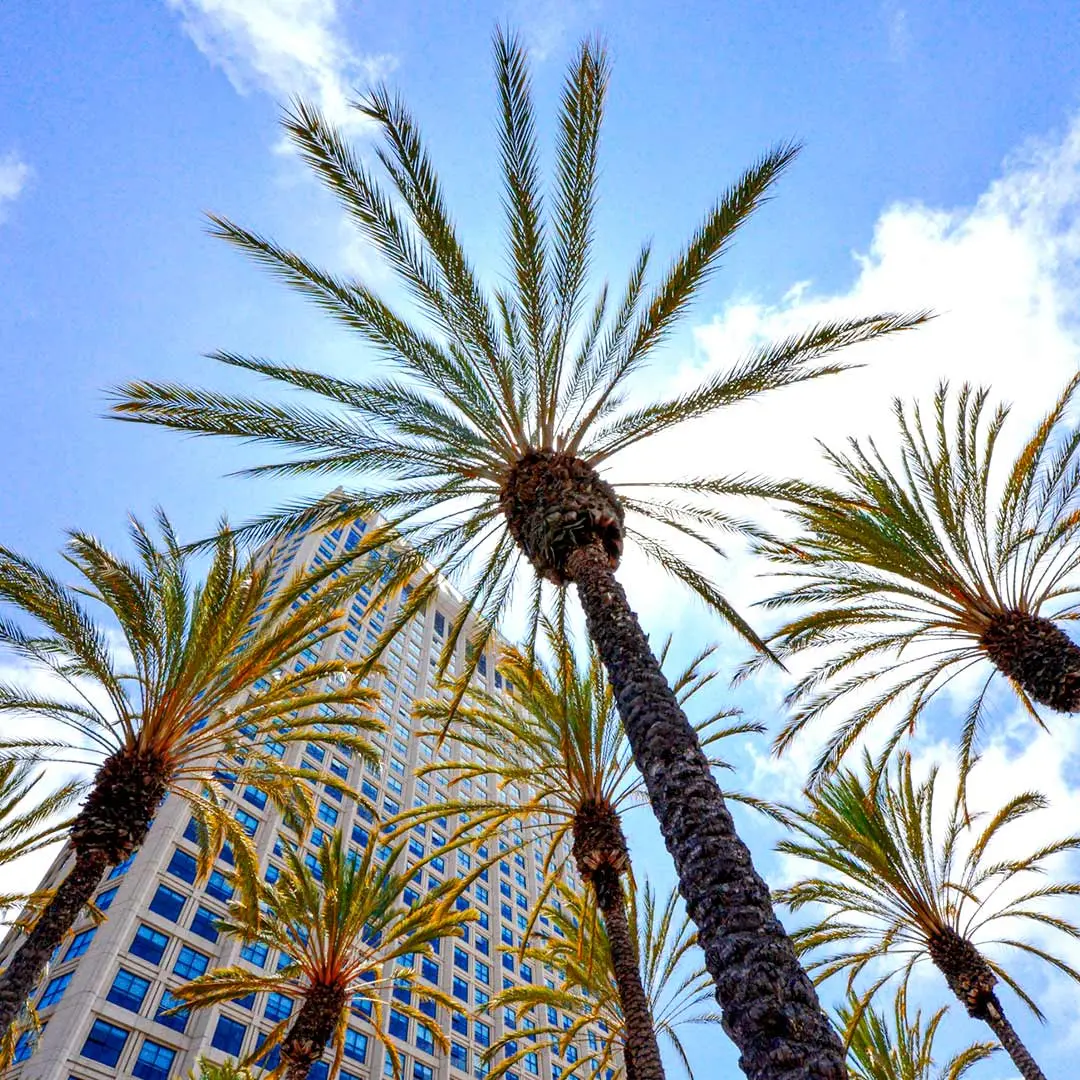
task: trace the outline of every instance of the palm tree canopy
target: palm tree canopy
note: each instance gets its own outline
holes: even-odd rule
[[[1006,830],[1012,845],[1032,814],[1047,807],[1047,799],[1033,791],[1014,796],[990,814],[969,814],[959,790],[942,822],[935,808],[936,768],[920,783],[914,781],[910,756],[903,754],[889,775],[875,773],[866,757],[867,778],[845,769],[806,796],[808,807],[783,811],[797,836],[779,841],[777,850],[818,865],[821,875],[802,879],[777,893],[777,899],[793,911],[819,904],[826,914],[792,933],[798,950],[810,956],[808,968],[818,983],[834,974],[846,973],[849,991],[862,973],[874,964],[870,986],[857,998],[864,1007],[883,984],[928,957],[940,966],[941,950],[957,943],[993,950],[979,962],[1013,990],[1039,1018],[1039,1007],[995,954],[1006,948],[1036,958],[1080,982],[1080,971],[1031,942],[1015,936],[1018,927],[1050,928],[1073,938],[1080,937],[1080,927],[1056,912],[1055,900],[1080,895],[1080,881],[1046,879],[1047,865],[1054,857],[1080,849],[1080,834],[1045,842],[1038,832],[1022,855],[997,854]]]
[[[234,1059],[226,1059],[220,1062],[216,1062],[208,1058],[200,1058],[196,1069],[191,1069],[187,1075],[187,1080],[256,1080],[255,1074],[248,1068],[242,1065]]]
[[[402,847],[385,852],[380,831],[374,828],[363,851],[348,847],[339,829],[318,851],[317,868],[309,865],[298,846],[285,847],[281,874],[272,885],[262,881],[254,898],[237,895],[220,927],[246,943],[262,943],[288,961],[274,970],[254,971],[239,965],[216,969],[176,990],[176,994],[195,1007],[205,1007],[254,992],[269,991],[300,1001],[323,987],[339,991],[348,1007],[342,1009],[334,1032],[335,1070],[340,1063],[351,1009],[371,1019],[376,1038],[385,1044],[399,1074],[402,1062],[383,1028],[382,991],[392,984],[407,984],[419,997],[452,1008],[450,998],[418,977],[412,957],[432,954],[432,943],[443,936],[460,936],[463,926],[476,918],[475,910],[455,907],[461,884],[456,879],[432,890],[410,908],[402,897],[416,870],[395,871]],[[256,1054],[260,1060],[282,1042],[291,1021],[287,1018],[270,1032]],[[424,1024],[428,1020],[415,1006],[395,999],[393,1007]],[[435,1039],[444,1049],[449,1045],[445,1035],[432,1024]]]
[[[340,621],[339,613],[308,598],[316,583],[302,574],[274,592],[270,566],[241,558],[234,538],[226,528],[218,534],[204,578],[193,583],[191,561],[162,513],[160,543],[136,520],[130,528],[138,559],[130,563],[87,534],[73,533],[65,555],[82,580],[71,588],[28,559],[0,547],[0,598],[38,625],[32,630],[13,620],[0,620],[0,647],[54,676],[61,691],[54,695],[12,683],[0,685],[0,714],[47,721],[32,734],[29,724],[0,741],[0,751],[24,762],[54,761],[103,769],[118,761],[136,761],[192,806],[202,841],[202,868],[207,871],[224,841],[233,845],[242,879],[250,886],[258,872],[248,835],[224,808],[225,789],[240,783],[260,787],[284,812],[307,814],[311,800],[301,769],[286,764],[273,751],[282,744],[322,740],[368,756],[376,753],[362,733],[382,727],[367,709],[373,692],[361,685],[356,665],[339,659],[301,660],[301,652],[318,650]],[[112,627],[97,620],[87,600],[119,624],[121,647],[111,645]],[[121,848],[132,822],[121,820],[123,807],[113,809]],[[114,843],[103,824],[96,843]],[[109,806],[97,808],[108,819]]]
[[[585,663],[578,657],[570,633],[544,618],[543,623],[550,664],[520,648],[505,648],[498,669],[508,691],[490,693],[472,684],[459,707],[448,695],[419,702],[413,712],[431,725],[423,734],[435,738],[449,732],[460,748],[458,756],[441,757],[418,769],[416,774],[446,773],[457,798],[401,814],[404,826],[457,812],[464,821],[454,843],[483,843],[492,835],[509,831],[543,846],[542,872],[545,876],[529,919],[531,928],[550,892],[563,877],[562,844],[578,837],[575,828],[586,815],[593,824],[602,816],[616,820],[631,807],[644,804],[647,799],[598,654],[591,646]],[[701,649],[673,678],[672,687],[684,707],[717,676],[709,662],[715,647]],[[719,710],[703,717],[694,726],[707,749],[726,737],[763,730],[757,723],[732,720],[732,710]],[[477,781],[495,788],[490,797],[465,794]],[[710,763],[721,768],[731,767],[715,756]],[[660,652],[666,660],[671,639]],[[619,873],[629,868],[621,862]]]
[[[869,679],[879,688],[868,702],[855,706],[828,740],[813,770],[815,782],[832,770],[866,729],[891,706],[902,707],[882,755],[887,755],[911,729],[921,711],[943,687],[970,668],[1000,660],[993,645],[1009,618],[1076,619],[1080,614],[1080,428],[1067,420],[1080,377],[1076,375],[1011,462],[1003,462],[999,442],[1010,409],[988,407],[988,391],[965,385],[951,402],[947,383],[940,386],[927,417],[918,405],[893,404],[899,431],[898,465],[890,465],[871,439],[865,446],[852,438],[847,453],[826,452],[841,482],[834,498],[788,508],[800,532],[792,542],[760,544],[790,583],[763,604],[770,609],[793,605],[804,612],[784,623],[768,640],[780,656],[809,652],[817,662],[795,685],[787,701],[798,708],[775,742],[782,752],[826,709],[865,688]],[[970,760],[989,679],[968,711],[961,741],[962,758]],[[1037,703],[1019,678],[1012,685],[1034,716]]]
[[[803,495],[806,488],[745,475],[675,478],[610,486],[595,472],[641,441],[761,393],[843,370],[833,351],[921,323],[926,316],[885,314],[818,324],[784,340],[763,345],[693,390],[640,406],[629,406],[626,391],[702,290],[742,224],[761,206],[798,151],[788,143],[767,152],[718,198],[690,240],[650,289],[651,247],[644,244],[623,288],[610,294],[606,284],[591,294],[599,141],[609,78],[607,53],[596,40],[582,43],[568,69],[557,120],[554,184],[545,194],[526,54],[516,38],[499,30],[494,45],[499,107],[499,154],[511,274],[503,287],[488,290],[465,253],[416,122],[402,101],[381,86],[355,104],[382,136],[374,150],[388,187],[314,107],[298,101],[285,113],[284,126],[295,146],[342,206],[366,243],[383,257],[413,302],[418,319],[412,323],[361,279],[340,277],[249,229],[214,215],[212,232],[243,250],[362,338],[387,365],[386,374],[356,380],[225,351],[215,359],[314,395],[316,404],[297,404],[152,382],[134,382],[115,392],[120,419],[268,443],[291,451],[287,459],[248,470],[260,475],[362,475],[347,492],[302,500],[251,524],[245,535],[263,538],[302,523],[333,524],[359,515],[384,514],[386,521],[353,552],[356,559],[400,539],[410,545],[390,576],[364,565],[356,573],[389,594],[421,575],[374,654],[433,596],[439,573],[459,581],[467,599],[445,642],[444,671],[461,631],[471,619],[475,661],[507,605],[523,553],[538,571],[531,604],[536,627],[543,578],[564,585],[566,548],[594,534],[617,562],[625,538],[756,644],[754,632],[679,548],[687,540],[715,552],[719,534],[755,530],[714,505],[717,495]],[[557,496],[564,509],[559,521],[528,514]],[[563,498],[567,484],[577,492],[572,506]]]
[[[939,1067],[934,1052],[935,1039],[948,1010],[944,1007],[938,1010],[924,1023],[921,1009],[910,1017],[907,1005],[907,987],[901,982],[895,994],[892,1017],[871,1007],[863,1010],[854,998],[838,1010],[839,1026],[848,1033],[849,1045],[848,1060],[851,1080],[960,1080],[979,1062],[987,1059],[999,1048],[992,1043],[976,1043],[957,1052]]]
[[[540,1025],[530,1029],[530,1034],[554,1037],[563,1056],[568,1046],[579,1043],[588,1027],[599,1025],[605,1036],[596,1048],[582,1046],[573,1074],[584,1080],[594,1080],[613,1068],[617,1077],[623,1077],[623,1018],[610,949],[603,924],[589,918],[589,901],[580,894],[561,886],[544,911],[550,925],[540,942],[529,947],[525,955],[546,971],[558,973],[555,989],[539,982],[507,989],[494,996],[488,1008],[514,1007],[519,1021],[551,1005],[571,1018],[570,1028]],[[668,1042],[692,1079],[694,1074],[678,1030],[686,1024],[720,1023],[720,1017],[713,1007],[710,979],[695,957],[697,941],[692,922],[684,915],[679,917],[677,891],[671,890],[662,901],[647,880],[640,889],[630,885],[630,928],[638,947],[642,978],[657,1034]],[[493,1080],[507,1072],[533,1047],[528,1041],[523,1049],[505,1053],[515,1034],[508,1031],[484,1056],[494,1063],[490,1074]]]

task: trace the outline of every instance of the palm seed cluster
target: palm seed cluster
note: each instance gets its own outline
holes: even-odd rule
[[[542,852],[543,881],[519,953],[558,974],[557,984],[507,988],[486,1006],[535,1018],[555,1004],[575,1023],[531,1028],[564,1049],[591,1022],[606,1033],[564,1076],[660,1080],[673,1061],[693,1074],[682,1028],[705,1021],[734,1041],[749,1080],[920,1080],[960,1077],[1001,1048],[1025,1080],[1044,1076],[1007,1015],[1018,1004],[1043,1017],[1009,958],[1024,955],[1075,981],[1080,974],[1040,936],[1080,937],[1067,905],[1080,886],[1060,873],[1080,837],[1048,838],[1025,825],[1048,801],[1033,790],[988,808],[970,803],[996,674],[1038,725],[1080,710],[1080,650],[1059,624],[1078,615],[1080,431],[1070,420],[1076,376],[1011,461],[1003,461],[1007,407],[991,408],[988,390],[943,384],[929,406],[896,402],[897,437],[827,450],[831,484],[752,476],[741,461],[719,473],[619,483],[608,470],[634,446],[768,392],[844,372],[848,349],[919,327],[928,314],[877,313],[819,324],[751,351],[692,390],[631,408],[626,397],[799,150],[777,145],[721,193],[681,253],[657,274],[647,242],[621,286],[593,282],[600,135],[609,81],[609,60],[598,41],[582,42],[569,65],[557,114],[553,183],[543,184],[527,57],[518,39],[500,30],[494,40],[499,152],[510,274],[491,289],[466,256],[417,124],[404,102],[381,86],[354,104],[380,134],[373,154],[358,155],[311,103],[294,101],[283,120],[292,143],[401,285],[412,306],[400,311],[360,279],[342,277],[221,216],[212,228],[363,340],[373,373],[354,379],[221,351],[215,359],[306,394],[309,402],[139,381],[113,391],[116,418],[271,446],[283,453],[252,470],[259,475],[349,479],[198,544],[182,545],[163,513],[155,530],[134,522],[129,560],[86,533],[72,533],[65,551],[71,585],[29,558],[0,547],[0,645],[29,677],[0,687],[0,709],[19,721],[0,744],[0,862],[66,837],[71,867],[52,893],[4,896],[20,941],[0,979],[0,1053],[8,1066],[20,1039],[39,1030],[38,989],[50,957],[90,903],[106,872],[138,850],[165,796],[187,801],[196,824],[203,878],[226,843],[236,855],[225,935],[279,950],[285,961],[274,974],[221,966],[181,986],[176,999],[195,1009],[269,990],[295,1003],[262,1048],[263,1062],[204,1060],[201,1078],[306,1077],[328,1045],[339,1070],[350,1010],[362,1009],[395,1074],[402,1063],[386,1030],[385,991],[408,983],[417,1003],[394,1005],[410,1016],[451,1002],[417,978],[411,960],[475,920],[458,878],[407,901],[416,865],[405,858],[408,831],[450,813],[458,823],[447,847],[480,854],[523,827]],[[226,786],[250,783],[292,822],[310,821],[315,808],[304,771],[265,751],[266,741],[326,744],[373,756],[370,736],[383,728],[369,683],[381,656],[448,579],[465,597],[438,659],[441,695],[416,705],[429,736],[476,752],[421,769],[526,790],[524,802],[459,794],[379,822],[362,852],[334,832],[313,865],[291,849],[275,882],[263,880],[251,841],[228,811]],[[774,752],[817,746],[801,799],[787,805],[719,784],[720,748],[765,729],[705,703],[718,675],[743,677],[780,662],[796,673],[774,736]],[[754,653],[735,671],[710,644],[679,643],[692,657],[682,670],[649,640],[616,573],[629,549],[698,600]],[[690,555],[716,553],[720,533],[742,535],[783,586],[761,602],[780,622],[761,638]],[[370,525],[354,549],[276,589],[249,547],[302,527],[328,531],[359,518]],[[985,677],[958,721],[956,781],[917,768],[909,742],[956,677],[974,669]],[[348,599],[363,587],[396,612],[362,660],[325,659],[289,676],[291,659],[340,629]],[[741,802],[782,830],[778,850],[808,875],[771,894],[736,826],[728,803]],[[632,861],[623,818],[638,805],[651,806],[676,872],[679,894],[662,895]],[[532,1045],[504,1037],[486,1051],[483,1076],[513,1076]],[[959,1009],[911,1010],[911,974],[924,960],[941,974],[932,991]],[[990,1029],[941,1067],[933,1042],[945,1025],[970,1038],[963,1014]],[[471,677],[493,647],[512,694],[491,696]],[[522,644],[506,646],[498,628],[522,589],[528,596]],[[41,795],[45,762],[78,763],[86,779]],[[768,526],[727,510],[734,500],[769,509]],[[569,849],[583,890],[570,889],[560,853]],[[788,933],[773,904],[809,920]],[[574,596],[584,615],[586,641],[573,640]]]

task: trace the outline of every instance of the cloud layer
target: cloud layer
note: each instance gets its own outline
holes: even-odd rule
[[[0,223],[5,219],[8,205],[20,197],[33,175],[33,171],[17,152],[13,150],[0,157]]]

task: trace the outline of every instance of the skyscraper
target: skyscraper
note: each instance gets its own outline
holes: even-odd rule
[[[276,994],[259,994],[204,1010],[168,1014],[178,1003],[171,990],[208,970],[237,963],[263,969],[280,958],[221,935],[215,926],[233,892],[228,877],[232,855],[226,847],[206,882],[196,884],[196,828],[182,799],[165,800],[140,851],[110,872],[95,898],[107,917],[98,927],[85,914],[56,954],[34,997],[45,1030],[36,1043],[24,1037],[8,1076],[22,1080],[94,1080],[130,1076],[151,1080],[183,1076],[203,1056],[249,1055],[292,1006]],[[491,841],[506,853],[472,884],[463,900],[481,912],[465,939],[443,939],[436,956],[415,959],[422,976],[460,1004],[454,1011],[433,1007],[430,1027],[396,1010],[389,990],[385,1011],[389,1031],[404,1058],[406,1080],[459,1080],[486,1075],[481,1052],[510,1029],[535,1045],[510,1075],[513,1080],[556,1080],[578,1056],[574,1046],[561,1058],[549,1039],[530,1035],[530,1027],[570,1022],[553,1011],[516,1029],[511,1011],[473,1017],[499,989],[525,981],[551,980],[554,973],[534,970],[514,955],[540,880],[538,852],[532,844],[516,852],[520,837]],[[314,744],[279,748],[288,761],[312,770],[317,818],[302,838],[308,859],[337,827],[358,846],[366,844],[373,821],[371,812],[317,779],[332,774],[359,791],[387,818],[407,806],[447,801],[447,777],[417,778],[413,771],[437,752],[450,759],[455,747],[420,738],[411,714],[414,700],[429,694],[447,626],[461,608],[449,585],[402,632],[384,656],[385,673],[371,679],[379,694],[376,710],[388,730],[374,737],[383,754],[379,763],[365,763],[334,748]],[[360,520],[325,534],[300,529],[266,547],[259,556],[272,562],[274,588],[303,567],[317,566],[356,547],[366,528]],[[284,841],[279,817],[260,790],[238,787],[232,791],[232,813],[253,839],[264,875],[273,881]],[[371,590],[362,588],[349,603],[341,631],[318,648],[352,658],[367,653],[393,611],[371,605]],[[370,1080],[391,1073],[388,1056],[372,1037],[367,1019],[356,1012],[350,1021],[341,1080]],[[434,857],[420,874],[417,892],[448,876],[469,874],[486,852],[460,851]],[[456,821],[440,818],[411,832],[405,858],[415,861],[446,844]],[[482,662],[477,676],[491,692],[506,691],[492,656]],[[40,887],[53,886],[69,868],[66,849],[57,858]],[[461,780],[462,797],[495,797],[482,780]],[[437,1024],[452,1042],[448,1055],[437,1049],[430,1028]],[[18,942],[9,937],[0,949],[0,965],[6,963]],[[581,1037],[593,1046],[600,1033],[588,1030]],[[525,793],[510,789],[504,797],[522,801]],[[311,650],[295,663],[315,661]],[[325,1062],[310,1075],[327,1075]]]

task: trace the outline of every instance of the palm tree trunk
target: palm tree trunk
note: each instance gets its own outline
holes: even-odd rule
[[[982,645],[997,668],[1016,683],[1036,702],[1060,712],[1073,713],[1080,711],[1080,648],[1053,622],[1043,617],[1020,611],[1009,611],[993,617],[981,640]]]
[[[346,993],[337,986],[324,986],[311,987],[305,995],[304,1002],[295,1020],[282,1041],[282,1058],[287,1063],[286,1080],[306,1080],[311,1067],[320,1059],[326,1045],[333,1036],[335,1028],[346,1003]]]
[[[32,992],[53,953],[91,898],[109,864],[109,859],[104,852],[93,850],[76,856],[75,865],[58,887],[49,903],[41,913],[28,936],[15,953],[0,979],[0,1031],[6,1031],[15,1020]]]
[[[696,735],[668,684],[601,544],[594,542],[575,550],[566,561],[567,575],[577,587],[591,636],[605,665],[628,738],[677,873],[688,911],[696,925],[722,1012],[724,1028],[741,1051],[740,1066],[750,1080],[839,1080],[847,1076],[843,1048],[821,1007],[815,991],[771,905],[768,887],[755,871],[750,853],[740,838]]]
[[[591,875],[591,879],[603,917],[611,952],[612,967],[619,995],[625,1029],[624,1036],[628,1075],[632,1072],[634,1080],[665,1080],[651,1009],[641,979],[640,958],[637,945],[630,932],[625,896],[618,874],[608,866]]]
[[[1046,1080],[1045,1076],[1005,1015],[996,996],[995,994],[987,1004],[983,1018],[993,1031],[997,1039],[1007,1053],[1024,1080]]]
[[[71,830],[71,843],[75,851],[75,865],[58,887],[0,978],[0,1031],[6,1031],[23,1007],[53,953],[92,897],[107,868],[124,860],[143,843],[158,806],[167,789],[167,771],[157,755],[118,752],[100,766],[93,787]]]

